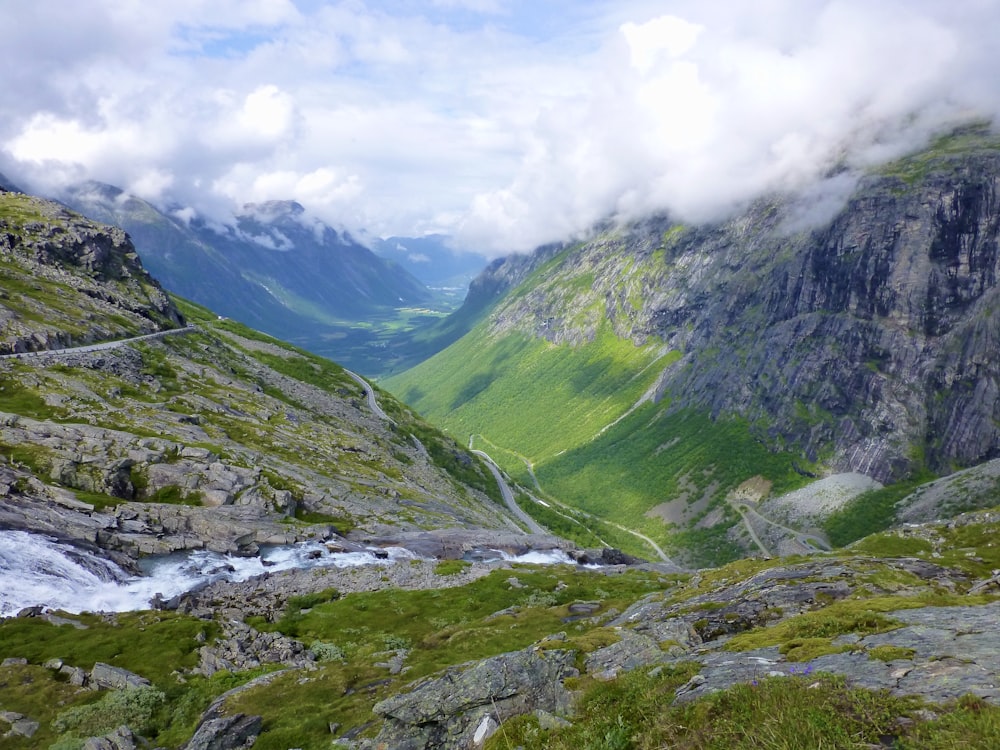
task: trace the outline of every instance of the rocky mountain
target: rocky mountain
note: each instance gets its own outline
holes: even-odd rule
[[[5,334],[0,351],[7,353],[60,348],[183,326],[185,321],[158,283],[145,271],[125,233],[118,228],[95,225],[57,205],[33,197],[0,189],[0,221],[5,229],[0,239],[0,263],[4,277],[0,326]]]
[[[474,284],[469,301],[491,299],[477,329],[437,357],[386,384],[456,435],[479,435],[509,471],[528,460],[541,487],[555,497],[600,514],[613,508],[637,528],[671,544],[671,533],[648,516],[683,527],[719,528],[738,524],[725,498],[759,474],[763,480],[751,500],[830,472],[859,472],[887,485],[922,475],[941,475],[994,458],[1000,453],[997,297],[1000,143],[990,131],[976,126],[939,139],[927,150],[867,174],[841,211],[820,225],[807,224],[804,206],[787,197],[760,199],[741,215],[719,224],[687,227],[665,216],[598,230],[590,240],[495,263]],[[571,360],[578,375],[569,389],[554,380],[574,377],[558,363]],[[543,416],[550,429],[518,415],[526,411]],[[521,368],[530,351],[534,366]]]
[[[517,529],[491,496],[499,498],[494,478],[481,464],[383,393],[378,411],[371,386],[337,366],[184,302],[184,314],[142,267],[129,239],[121,229],[96,224],[55,204],[20,194],[0,192],[2,296],[0,300],[3,358],[2,426],[4,501],[0,514],[4,527],[40,531],[130,555],[208,548],[229,552],[337,531],[374,534],[446,527]],[[296,518],[334,525],[321,532]]]
[[[149,270],[170,290],[228,317],[321,353],[360,326],[370,329],[372,321],[384,317],[395,318],[397,309],[425,305],[433,297],[424,285],[400,267],[377,256],[345,234],[306,216],[301,205],[290,201],[274,201],[258,205],[248,205],[232,226],[217,225],[179,213],[169,214],[112,186],[91,182],[67,190],[60,200],[88,217],[123,227],[131,236]],[[339,347],[337,359],[357,366],[360,362],[355,349],[372,346],[367,338],[359,344]]]

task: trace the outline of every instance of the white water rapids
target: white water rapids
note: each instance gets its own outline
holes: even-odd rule
[[[219,580],[242,581],[264,573],[295,568],[348,567],[367,565],[389,565],[401,560],[417,559],[416,555],[402,547],[354,552],[331,552],[321,543],[308,543],[263,549],[259,557],[239,557],[204,551],[196,551],[143,560],[139,563],[145,575],[131,575],[109,560],[46,536],[22,531],[0,530],[0,617],[12,616],[23,608],[38,605],[71,613],[90,611],[118,612],[148,609],[156,593],[167,599],[191,590],[200,584]],[[497,551],[486,558],[538,564],[573,563],[566,554],[557,550],[514,556]]]

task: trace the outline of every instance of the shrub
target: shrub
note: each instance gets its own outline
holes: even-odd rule
[[[107,733],[122,725],[127,725],[137,732],[146,734],[151,728],[155,713],[166,700],[165,694],[154,687],[150,686],[109,692],[96,702],[70,708],[60,713],[53,721],[53,727],[58,731],[84,737],[99,736]]]

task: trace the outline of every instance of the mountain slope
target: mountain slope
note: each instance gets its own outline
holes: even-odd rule
[[[482,435],[511,472],[527,459],[544,489],[557,498],[607,517],[613,515],[664,542],[733,555],[724,539],[739,518],[724,498],[751,479],[752,495],[792,488],[821,471],[860,471],[884,482],[976,464],[1000,454],[997,346],[1000,324],[997,288],[1000,150],[992,134],[974,128],[940,140],[930,149],[866,177],[841,213],[820,228],[801,230],[802,212],[792,201],[761,200],[742,216],[715,226],[687,227],[663,217],[600,232],[592,239],[535,265],[533,273],[504,297],[468,339],[386,384],[435,421],[462,436]],[[607,430],[582,411],[576,436],[557,426],[554,415],[576,415],[579,404],[554,381],[510,368],[502,352],[511,347],[544,347],[554,356],[589,360],[608,346],[608,335],[637,350],[670,352],[642,375],[656,384],[643,402],[626,388],[639,369],[627,365],[625,353],[609,355],[622,369],[601,387],[612,395],[608,417],[622,420]],[[694,530],[678,537],[670,532],[670,522]]]
[[[354,529],[372,534],[453,527],[518,529],[504,514],[495,481],[485,466],[382,393],[382,407],[392,418],[370,410],[362,387],[339,366],[184,302],[185,317],[142,268],[123,231],[95,224],[54,204],[18,194],[0,192],[0,219],[5,240],[0,267],[0,340],[5,351],[36,351],[36,356],[1,359],[0,411],[7,412],[0,433],[7,490],[0,515],[4,525],[48,532],[132,554],[205,547],[234,550],[268,539],[292,539],[302,535],[295,518],[334,523],[343,532]],[[138,340],[100,351],[48,351],[181,326],[186,320],[197,325],[167,337]]]
[[[171,290],[218,313],[323,354],[334,353],[337,359],[370,372],[373,364],[367,352],[378,337],[373,321],[396,322],[402,308],[421,307],[431,299],[431,293],[411,275],[321,222],[306,219],[301,206],[288,200],[248,206],[232,227],[213,226],[199,219],[188,221],[161,212],[152,205],[111,186],[90,182],[68,190],[61,200],[87,216],[123,227],[132,237],[150,271]]]

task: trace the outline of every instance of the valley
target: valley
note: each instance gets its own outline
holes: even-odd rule
[[[828,474],[859,472],[886,486],[894,504],[932,478],[994,458],[1000,449],[993,350],[998,325],[995,278],[998,220],[994,201],[999,143],[987,127],[971,126],[938,139],[930,148],[867,174],[839,215],[805,230],[795,228],[795,198],[761,198],[739,217],[716,225],[686,226],[663,216],[597,230],[584,242],[550,247],[490,267],[469,294],[475,310],[477,288],[503,290],[480,310],[467,336],[416,367],[384,380],[385,386],[462,440],[484,447],[523,487],[650,537],[688,565],[709,565],[768,550],[735,498],[753,484],[752,503],[789,494]],[[817,516],[787,535],[810,547],[830,534],[841,545],[893,523],[895,514],[887,498],[882,518],[843,534],[844,515]],[[650,554],[635,540],[617,535],[612,542],[636,554]],[[989,493],[971,503],[991,503]]]

